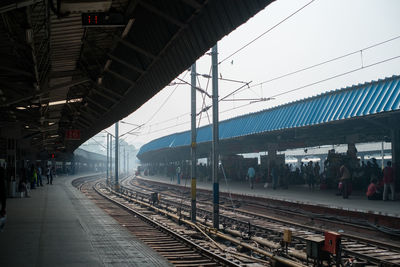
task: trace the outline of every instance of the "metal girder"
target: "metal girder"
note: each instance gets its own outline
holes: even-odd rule
[[[89,118],[95,119],[99,118],[94,116],[94,115],[83,109],[81,109],[80,112],[80,116],[77,118],[81,118],[89,125],[93,124],[94,123],[87,119],[85,117],[86,114]],[[88,106],[85,108],[89,109],[94,112],[100,116],[100,114],[96,111]]]
[[[10,4],[8,3],[0,5],[0,14],[3,13],[8,12],[13,10],[31,5],[38,3],[43,2],[43,0],[24,0],[16,1],[18,0],[12,2],[15,2]]]
[[[87,77],[83,77],[83,78],[74,79],[74,80],[60,84],[54,86],[48,89],[50,90],[47,91],[61,90],[59,89],[69,88],[76,85],[84,83],[89,81],[91,80]]]
[[[82,72],[80,71],[74,70],[72,71],[60,71],[52,72],[49,74],[49,78],[60,78],[69,77],[77,75],[82,75]],[[67,57],[70,55],[64,55]]]
[[[106,108],[101,105],[92,99],[88,96],[85,98],[90,102],[94,104],[94,105],[107,112],[108,110],[108,108]],[[102,114],[98,112],[95,113],[98,113],[100,115]]]
[[[154,55],[151,53],[125,40],[118,36],[115,36],[116,40],[131,49],[144,55],[152,59],[155,59],[156,57],[156,55]]]
[[[105,94],[96,88],[94,87],[92,90],[97,94],[109,100],[114,103],[118,102],[118,100],[113,98],[106,94]]]
[[[74,123],[79,125],[79,126],[83,128],[87,128],[91,126],[84,123],[78,119],[78,121],[77,119]]]
[[[153,6],[148,3],[144,1],[140,2],[139,1],[139,5],[152,12],[155,14],[171,23],[176,25],[182,28],[186,26],[186,24],[176,19],[162,11]]]
[[[6,103],[0,105],[0,107],[6,107],[11,105],[16,104],[20,102],[28,100],[34,98],[34,95],[30,95],[32,96],[23,97],[18,99],[12,100]]]
[[[119,98],[121,98],[124,96],[120,94],[116,92],[115,92],[112,90],[104,86],[96,86],[99,88],[105,91],[106,92],[107,92]]]
[[[15,68],[8,66],[6,66],[0,65],[0,70],[3,70],[15,73],[15,74],[22,75],[32,78],[33,77],[32,73],[25,71]]]
[[[181,0],[181,1],[197,10],[198,9],[199,9],[203,6],[197,2],[198,1],[192,0]]]
[[[110,58],[111,59],[115,61],[128,67],[137,72],[142,74],[143,73],[146,71],[142,69],[135,66],[128,62],[109,53],[108,55]]]
[[[121,80],[122,80],[130,84],[130,85],[134,85],[137,83],[133,81],[128,78],[121,75],[109,69],[106,69],[105,71],[113,75]]]

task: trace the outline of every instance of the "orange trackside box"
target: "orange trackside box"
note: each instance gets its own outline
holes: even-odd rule
[[[339,249],[341,241],[341,235],[337,233],[333,232],[326,232],[324,233],[325,239],[323,250],[328,252],[332,254],[337,254],[339,251]]]

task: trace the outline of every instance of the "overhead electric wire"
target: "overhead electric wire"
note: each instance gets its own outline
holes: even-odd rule
[[[224,100],[231,95],[233,95],[243,89],[246,85],[250,88],[277,80],[323,65],[361,52],[381,45],[398,39],[400,38],[400,34],[399,36],[394,37],[372,45],[366,47],[359,50],[348,53],[344,55],[327,60],[286,74],[261,82],[251,86],[249,85],[251,82],[247,83],[225,96],[220,99],[219,102]],[[265,99],[271,99],[277,96],[279,96],[303,89],[304,88],[314,85],[339,77],[364,69],[396,59],[400,57],[400,56],[396,56],[390,58],[367,65],[362,65],[361,67],[339,74],[302,86],[271,96]],[[173,120],[177,119],[186,115],[190,114],[190,112],[187,112],[176,117],[163,121],[149,125],[150,126],[160,125]],[[179,83],[159,108],[153,115],[145,124],[152,120],[154,117],[165,104],[175,90],[179,85]],[[219,112],[224,113],[247,106],[254,103],[252,102]],[[201,118],[201,112],[208,111],[209,107],[204,107],[205,101],[205,95],[203,94],[203,104],[202,110],[199,115],[200,115],[198,126],[200,126]],[[148,134],[176,127],[181,125],[185,123],[181,123],[150,132],[146,134]],[[209,84],[210,77],[206,77],[207,81],[206,91],[207,91]],[[227,59],[226,57],[225,59],[219,63],[221,63]],[[307,4],[308,6],[312,1]]]
[[[92,137],[93,138],[89,138],[91,139],[97,143],[99,145],[106,149],[107,149],[104,145],[99,142]]]
[[[358,68],[338,74],[311,83],[292,89],[273,95],[267,98],[267,99],[271,99],[276,97],[306,88],[307,87],[321,83],[330,80],[343,76],[374,66],[394,60],[400,58],[400,55],[392,57],[371,64],[362,66]],[[146,133],[146,135],[152,134],[158,132],[177,127],[185,124],[190,123],[190,121],[186,121],[184,122],[170,126],[160,129]],[[224,113],[245,107],[255,103],[251,102],[236,107],[221,111],[220,110],[220,114]],[[200,122],[199,120],[198,127],[196,128],[199,128]],[[145,134],[143,133],[144,134],[140,134],[137,136],[141,136]]]
[[[326,60],[316,64],[287,73],[270,79],[253,85],[249,86],[251,88],[275,81],[298,73],[318,67],[350,56],[353,55],[360,53],[361,51],[365,51],[370,49],[381,45],[395,40],[400,39],[400,35],[397,36],[386,40],[366,47],[346,54],[333,58]],[[235,90],[234,93],[242,91],[243,90]]]
[[[307,87],[321,83],[332,79],[347,75],[348,74],[364,69],[384,63],[395,59],[400,58],[400,54],[396,56],[367,65],[348,71],[340,74],[334,75],[324,79],[311,83],[292,89],[273,95],[267,98],[273,98],[296,91],[303,89]],[[252,104],[254,103],[248,103],[243,105],[226,110],[219,112],[223,113],[227,112],[247,106]]]
[[[360,70],[364,69],[381,64],[395,59],[400,58],[400,55],[399,55],[397,56],[396,56],[367,65],[362,66],[349,71],[344,72],[340,74],[334,75],[329,77],[312,83],[302,86],[280,93],[270,96],[270,98],[275,98],[275,97],[290,93],[307,87],[321,83],[329,80],[343,76]]]
[[[218,63],[219,64],[220,64],[227,60],[253,43],[259,39],[263,36],[268,33],[293,16],[298,13],[309,5],[316,0],[312,0],[300,8],[295,11],[273,26],[255,38],[225,58]]]
[[[150,122],[161,109],[166,103],[175,91],[179,86],[181,84],[177,84],[175,88],[173,90],[164,101],[157,110],[150,118],[150,119],[146,121],[143,125],[144,125]],[[189,72],[186,72],[183,77],[182,79],[184,79],[188,73]]]

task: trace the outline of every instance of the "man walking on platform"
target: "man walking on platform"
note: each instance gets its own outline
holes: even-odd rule
[[[255,171],[253,167],[249,167],[247,174],[247,176],[249,180],[250,184],[250,188],[253,189],[254,187]]]
[[[47,178],[47,184],[51,183],[50,182],[50,177],[51,173],[50,166],[47,166],[46,174]]]
[[[345,164],[343,163],[340,168],[340,179],[339,179],[342,183],[342,192],[343,198],[347,199],[350,192],[350,188],[351,178],[351,174],[349,170]]]
[[[176,170],[177,178],[177,184],[181,184],[180,183],[181,169],[179,165]]]
[[[395,196],[394,187],[394,172],[392,166],[391,161],[388,161],[386,166],[383,171],[383,178],[384,186],[383,197],[383,201],[385,201],[387,200],[388,192],[388,188],[390,188],[391,194],[390,200],[392,200],[393,201]]]
[[[38,186],[43,186],[42,175],[42,169],[40,165],[41,164],[38,164],[37,171],[37,186],[40,187]]]

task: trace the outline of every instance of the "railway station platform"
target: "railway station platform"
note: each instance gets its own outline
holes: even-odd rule
[[[251,190],[249,183],[233,181],[229,181],[226,183],[224,179],[220,179],[220,192],[229,193],[267,199],[318,207],[334,209],[352,212],[386,216],[391,217],[400,218],[400,201],[367,200],[365,192],[353,191],[348,199],[343,199],[342,196],[337,196],[335,190],[322,190],[318,189],[310,190],[307,185],[293,185],[286,189],[281,188],[274,190],[270,187],[264,188],[264,183],[256,183]],[[177,185],[177,180],[171,181],[170,178],[162,176],[140,176],[140,178]],[[212,182],[207,182],[197,181],[197,189],[212,190]],[[180,185],[190,188],[191,184],[190,180],[183,179]]]
[[[54,180],[53,185],[47,185],[31,191],[31,198],[7,198],[7,221],[3,232],[0,232],[0,266],[4,267],[13,266],[169,266],[168,262],[146,245],[136,238],[127,230],[93,203],[82,193],[70,184],[76,178],[90,175],[59,176]]]

